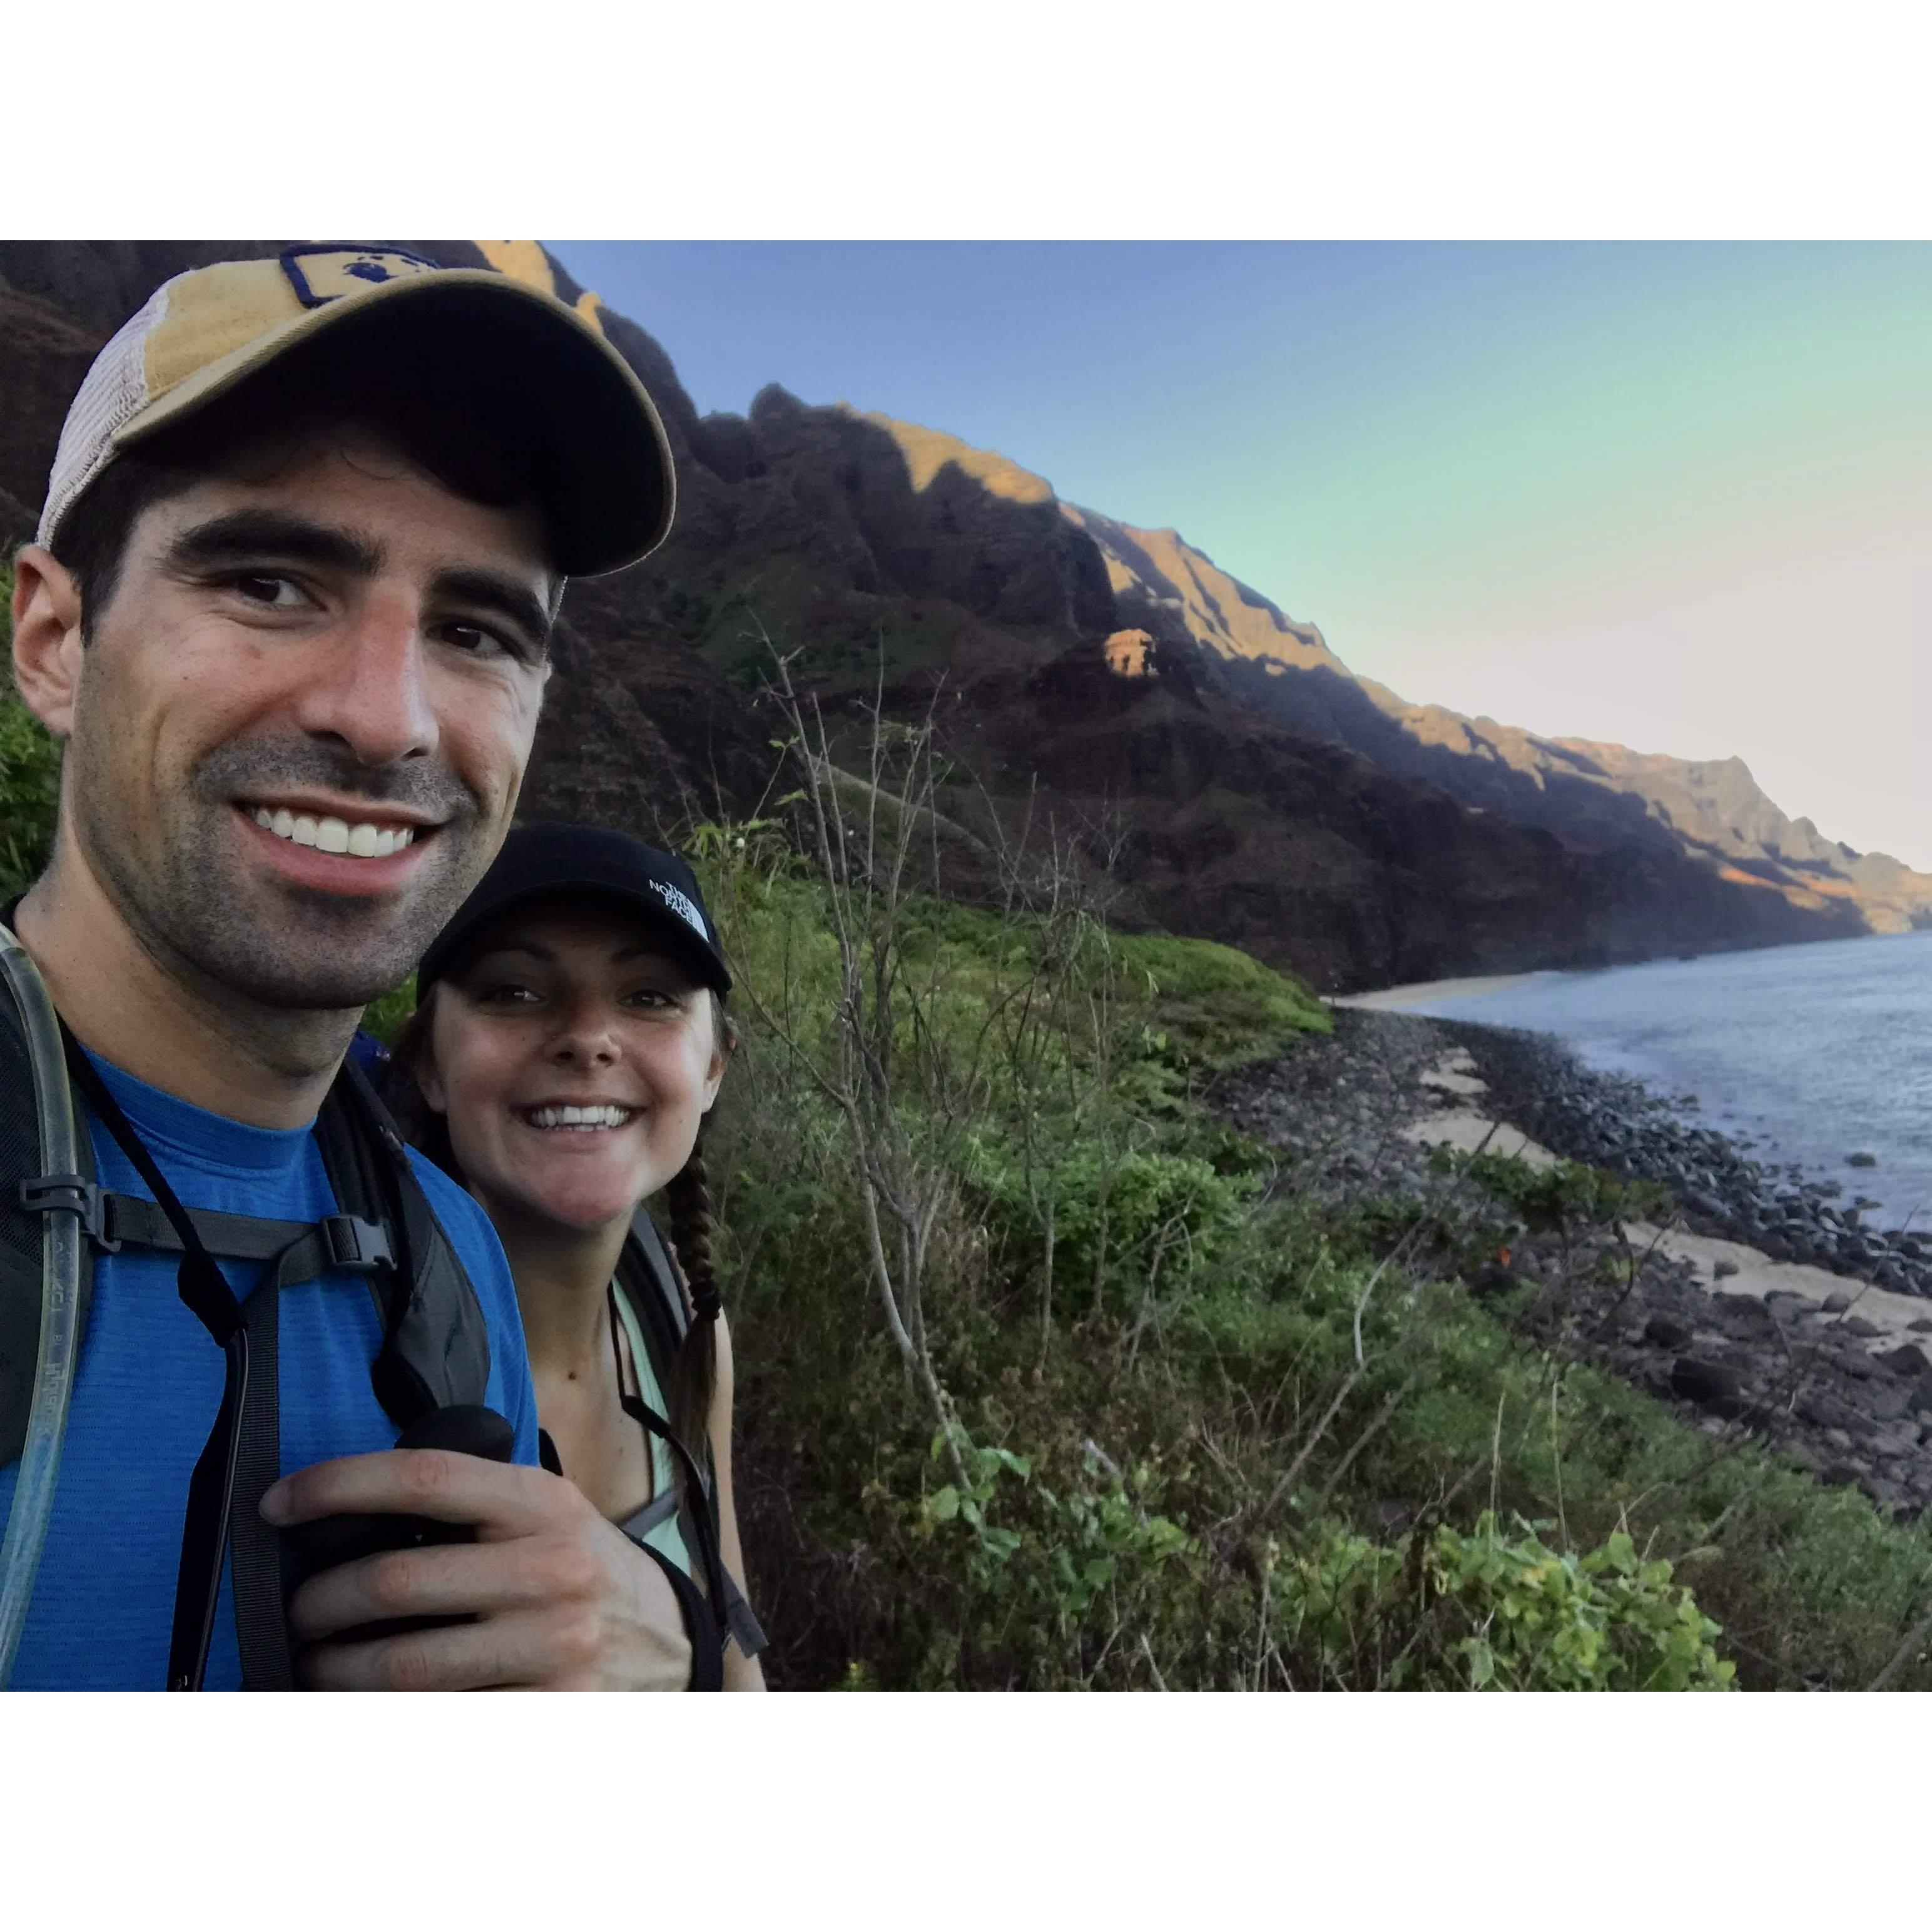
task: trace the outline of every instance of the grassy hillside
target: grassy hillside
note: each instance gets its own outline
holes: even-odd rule
[[[740,1496],[752,1591],[772,1634],[774,1682],[816,1688],[1654,1687],[1932,1685],[1920,1639],[1932,1544],[1846,1490],[1826,1490],[1736,1437],[1716,1441],[1648,1398],[1564,1357],[1516,1295],[1474,1300],[1462,1285],[1522,1215],[1604,1222],[1646,1205],[1586,1169],[1545,1178],[1484,1162],[1434,1206],[1370,1198],[1322,1207],[1298,1195],[1282,1154],[1232,1131],[1211,1104],[1215,1081],[1244,1059],[1322,1051],[1328,1012],[1300,983],[1226,946],[1111,930],[1076,874],[1047,855],[993,852],[1004,896],[969,908],[909,889],[910,848],[940,839],[926,742],[902,728],[870,781],[834,769],[801,729],[788,748],[797,787],[766,820],[692,826],[686,837],[734,958],[743,1042],[710,1133],[738,1373]],[[57,753],[9,692],[0,702],[0,858],[17,881],[32,876],[50,830]]]
[[[712,830],[702,840],[707,885],[742,971],[748,1036],[719,1124],[748,1562],[775,1639],[775,1681],[822,1688],[1862,1685],[1886,1667],[1920,1610],[1932,1553],[1925,1537],[1737,1443],[1719,1445],[1649,1399],[1528,1340],[1518,1306],[1476,1304],[1460,1284],[1538,1180],[1505,1162],[1430,1222],[1412,1203],[1317,1209],[1282,1184],[1278,1154],[1223,1126],[1206,1100],[1215,1073],[1242,1056],[1320,1051],[1326,1016],[1294,983],[1220,946],[1121,937],[1018,910],[1005,919],[911,899],[899,909],[903,995],[896,1017],[897,1177],[934,1176],[922,1308],[942,1410],[896,1350],[868,1252],[862,1140],[838,1101],[836,928],[852,906],[770,832]],[[1603,1220],[1633,1210],[1616,1184],[1579,1169],[1565,1176],[1564,1210]],[[1016,1016],[1030,992],[1038,1035],[1022,1037]]]
[[[1066,866],[1004,851],[1004,904],[969,910],[904,889],[934,778],[930,742],[896,726],[865,804],[796,714],[788,823],[696,828],[691,840],[739,968],[746,1041],[715,1130],[740,1371],[742,1504],[755,1592],[771,1612],[776,1681],[802,1685],[995,1687],[1850,1685],[1928,1676],[1914,1631],[1932,1568],[1932,1542],[1730,1436],[1719,1440],[1551,1345],[1550,1288],[1474,1299],[1462,1285],[1514,1226],[1600,1227],[1658,1207],[1586,1168],[1540,1178],[1508,1161],[1445,1174],[1435,1204],[1364,1198],[1324,1207],[1298,1194],[1282,1154],[1231,1130],[1212,1104],[1216,1080],[1246,1058],[1322,1052],[1328,1014],[1298,983],[1226,946],[1112,932]]]

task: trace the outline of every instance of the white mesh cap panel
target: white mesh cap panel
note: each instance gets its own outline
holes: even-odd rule
[[[58,442],[37,536],[38,543],[50,548],[62,517],[112,457],[115,436],[148,404],[145,350],[148,338],[167,314],[170,284],[164,284],[109,341],[92,364],[68,413]]]

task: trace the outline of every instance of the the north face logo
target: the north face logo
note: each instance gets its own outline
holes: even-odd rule
[[[668,907],[709,944],[709,936],[702,914],[690,898],[676,886],[662,880],[653,880],[648,881],[652,889],[663,898]]]

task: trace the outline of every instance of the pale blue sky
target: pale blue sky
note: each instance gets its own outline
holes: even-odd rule
[[[574,274],[661,340],[700,409],[742,410],[768,380],[817,404],[842,400],[943,428],[1039,471],[1066,498],[1140,525],[1169,526],[1299,618],[1318,624],[1343,660],[1409,696],[1564,735],[1602,737],[1692,758],[1742,754],[1777,801],[1832,834],[1932,869],[1932,784],[1921,779],[1918,746],[1932,726],[1932,680],[1919,691],[1932,601],[1922,534],[1932,503],[1932,245],[1912,244],[560,243],[550,244]]]

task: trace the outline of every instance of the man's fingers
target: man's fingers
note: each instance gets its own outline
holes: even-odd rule
[[[394,1450],[338,1459],[310,1466],[282,1478],[265,1494],[261,1507],[264,1519],[281,1527],[330,1515],[374,1514],[415,1514],[448,1522],[475,1524],[484,1538],[531,1535],[568,1516],[573,1502],[585,1508],[574,1486],[542,1469],[508,1465],[446,1450]]]
[[[560,1616],[555,1607],[496,1617],[478,1623],[407,1634],[362,1643],[324,1643],[303,1651],[298,1663],[298,1674],[307,1688],[320,1690],[473,1690],[541,1684],[552,1688],[591,1688],[597,1682],[603,1637],[602,1619],[591,1606],[573,1616]]]
[[[690,1648],[676,1598],[656,1564],[607,1521],[566,1479],[442,1451],[412,1450],[344,1459],[296,1472],[269,1491],[262,1513],[289,1524],[332,1515],[409,1514],[478,1526],[481,1540],[382,1552],[314,1575],[296,1593],[289,1609],[302,1680],[316,1688],[455,1689],[533,1686],[678,1690],[689,1679]],[[340,1640],[360,1627],[400,1618],[472,1617],[476,1621],[362,1641]]]
[[[401,1617],[496,1614],[595,1599],[606,1580],[594,1549],[570,1539],[524,1538],[489,1544],[434,1545],[379,1554],[322,1571],[302,1584],[289,1604],[291,1634],[301,1642],[319,1642],[368,1623]]]

